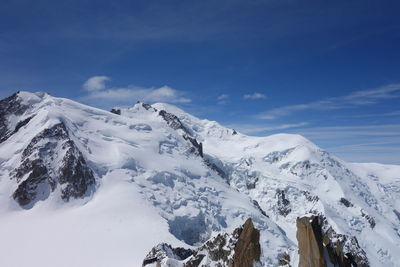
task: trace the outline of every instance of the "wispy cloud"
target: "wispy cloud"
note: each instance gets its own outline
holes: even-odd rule
[[[327,139],[349,137],[354,138],[374,136],[374,137],[391,136],[396,136],[400,142],[400,124],[387,124],[383,125],[372,125],[350,126],[335,126],[323,127],[305,128],[298,132],[301,134],[318,140]]]
[[[396,111],[394,111],[386,113],[384,113],[381,115],[387,117],[390,116],[400,116],[400,110]]]
[[[106,81],[112,80],[109,77],[105,76],[95,76],[90,78],[83,84],[82,88],[88,91],[93,91],[102,90],[106,88],[106,84],[105,86]]]
[[[227,104],[229,97],[229,95],[227,94],[223,94],[217,97],[218,103],[218,104],[223,105],[223,104]]]
[[[257,134],[261,133],[274,131],[279,130],[284,130],[293,128],[297,128],[305,126],[310,124],[307,122],[299,122],[301,123],[286,124],[270,125],[250,124],[236,124],[228,125],[229,128],[232,128],[246,134]]]
[[[186,97],[184,92],[172,88],[168,86],[163,86],[158,88],[150,87],[152,88],[147,88],[131,85],[124,88],[106,88],[105,82],[111,79],[106,76],[96,76],[89,79],[84,83],[83,87],[88,93],[80,98],[82,101],[92,103],[114,105],[131,105],[137,101],[152,102],[186,103],[191,102],[191,99]]]
[[[301,129],[295,132],[308,138],[328,151],[336,155],[345,160],[352,162],[377,162],[391,164],[400,164],[400,124],[385,124],[383,125],[370,125],[348,126],[318,127]]]
[[[351,115],[342,116],[340,117],[353,118],[364,118],[381,117],[391,117],[400,116],[400,110],[395,110],[397,111],[385,112],[386,113],[369,114]]]
[[[253,93],[251,94],[246,94],[242,97],[245,99],[250,99],[254,100],[259,99],[265,99],[266,97],[267,96],[261,93]]]
[[[400,97],[400,94],[392,94],[398,92],[400,89],[400,84],[391,84],[382,87],[370,90],[357,91],[349,95],[342,97],[344,100],[348,100],[351,103],[357,104],[360,103],[362,104],[367,103],[375,103],[377,100],[382,99],[389,99],[396,98]]]
[[[400,84],[391,84],[382,87],[370,90],[357,91],[348,95],[337,97],[333,97],[304,104],[290,105],[268,110],[255,116],[260,119],[271,120],[281,117],[289,115],[295,112],[303,111],[308,110],[331,110],[347,108],[355,106],[365,105],[369,105],[377,103],[383,100],[396,98],[400,98]]]

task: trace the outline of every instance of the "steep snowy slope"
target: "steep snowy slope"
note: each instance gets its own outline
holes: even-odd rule
[[[8,266],[139,266],[152,247],[164,241],[174,246],[190,247],[198,245],[221,232],[230,233],[252,216],[255,227],[260,229],[261,263],[265,266],[277,266],[282,255],[289,255],[291,266],[298,266],[296,219],[306,215],[320,215],[324,222],[323,229],[333,238],[342,240],[343,250],[356,253],[362,258],[365,253],[371,266],[400,266],[397,259],[400,254],[400,166],[346,163],[330,155],[301,136],[281,134],[267,137],[249,137],[210,121],[198,119],[171,105],[138,103],[130,108],[114,108],[113,113],[83,105],[67,99],[56,98],[43,93],[20,92],[0,102],[0,246],[1,262]],[[360,247],[350,240],[352,236],[356,237]]]

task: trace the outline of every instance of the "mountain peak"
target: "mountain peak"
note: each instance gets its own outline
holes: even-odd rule
[[[296,222],[298,217],[319,217],[321,221],[321,234],[330,238],[329,245],[338,242],[343,248],[339,255],[352,251],[366,256],[371,266],[395,266],[400,244],[399,226],[400,219],[398,166],[367,164],[350,164],[334,157],[300,135],[279,134],[263,137],[254,137],[241,134],[216,122],[200,119],[172,105],[160,103],[150,105],[140,102],[129,108],[116,108],[113,113],[42,93],[20,92],[0,101],[0,223],[0,249],[3,253],[2,261],[9,266],[43,265],[51,267],[55,261],[43,262],[43,248],[67,266],[77,266],[74,255],[78,255],[83,266],[119,266],[140,265],[146,254],[156,244],[167,242],[173,247],[192,248],[204,243],[217,252],[225,253],[221,238],[232,232],[248,218],[252,218],[253,226],[260,230],[260,265],[276,266],[281,262],[295,267],[299,262]],[[27,257],[15,257],[15,247],[22,253]],[[212,257],[202,257],[212,265]]]
[[[21,99],[24,103],[29,103],[31,104],[39,102],[47,97],[48,97],[51,95],[46,92],[34,92],[22,91],[18,91],[16,94],[20,100]]]

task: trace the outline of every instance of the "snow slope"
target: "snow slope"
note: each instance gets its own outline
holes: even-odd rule
[[[250,216],[261,233],[262,263],[266,266],[276,266],[278,257],[284,253],[289,253],[292,266],[296,266],[298,262],[295,218],[309,214],[323,214],[337,233],[355,236],[373,266],[399,266],[396,255],[400,255],[400,166],[346,163],[332,156],[301,136],[281,134],[265,137],[250,137],[207,120],[201,120],[171,105],[158,103],[151,106],[139,103],[127,109],[118,108],[120,115],[42,93],[19,92],[9,100],[12,106],[20,105],[19,109],[4,112],[0,124],[0,218],[0,256],[1,266],[140,266],[147,252],[158,243],[167,242],[175,246],[192,247],[221,232],[230,232]],[[87,166],[92,172],[95,182],[84,185],[75,179],[63,179],[62,166],[72,161],[71,166]],[[40,176],[32,176],[33,171],[27,167],[38,159],[47,172]],[[55,135],[42,135],[60,124],[64,125],[66,133]],[[23,200],[22,205],[14,196],[19,187]],[[160,110],[165,110],[168,114],[160,115]],[[25,170],[18,176],[16,170]]]
[[[284,230],[291,241],[296,243],[296,231],[295,222],[297,217],[311,213],[325,215],[329,223],[339,233],[356,236],[360,245],[366,252],[372,266],[399,266],[398,256],[400,252],[400,194],[400,166],[373,164],[350,164],[332,156],[303,137],[298,135],[279,134],[265,137],[252,137],[240,134],[233,130],[223,127],[216,122],[198,119],[171,105],[158,103],[151,106],[160,109],[164,109],[177,115],[186,126],[191,129],[196,137],[203,142],[205,156],[215,162],[227,174],[230,185],[249,196],[258,202],[263,210]],[[280,192],[284,192],[289,204],[284,207],[280,207],[279,198]],[[342,198],[348,200],[352,206],[347,207],[341,202]]]

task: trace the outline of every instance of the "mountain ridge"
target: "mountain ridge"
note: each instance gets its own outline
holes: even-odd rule
[[[366,253],[371,265],[396,266],[396,256],[400,242],[400,231],[397,226],[400,220],[400,178],[396,175],[398,166],[366,164],[350,164],[332,156],[300,135],[279,134],[265,137],[250,137],[220,125],[215,121],[201,120],[171,105],[159,103],[149,105],[140,102],[129,108],[113,108],[121,114],[116,114],[43,93],[20,92],[0,102],[0,133],[7,138],[0,143],[0,187],[1,213],[8,222],[17,221],[16,225],[25,224],[19,220],[32,216],[33,221],[58,216],[74,221],[82,231],[86,228],[72,215],[77,210],[88,209],[88,214],[103,208],[95,204],[98,198],[114,202],[115,195],[103,192],[115,190],[125,192],[123,197],[114,203],[116,209],[127,211],[129,219],[122,219],[125,213],[107,210],[123,221],[123,228],[132,240],[142,231],[150,233],[144,247],[131,240],[125,242],[138,252],[130,259],[139,265],[152,246],[166,241],[175,245],[189,247],[200,244],[220,232],[230,232],[250,216],[261,233],[260,243],[262,248],[261,262],[265,266],[276,266],[281,254],[289,254],[292,266],[298,263],[296,231],[296,219],[301,216],[324,215],[328,223],[338,233],[356,237]],[[12,173],[24,159],[24,153],[34,138],[56,125],[64,125],[65,133],[57,142],[45,142],[43,137],[38,138],[45,144],[35,152],[29,151],[25,156],[31,158],[43,151],[44,155],[38,156],[39,161],[49,157],[54,165],[44,165],[55,181],[63,176],[58,167],[64,165],[58,155],[63,145],[70,144],[76,155],[70,166],[86,165],[88,175],[84,182],[90,181],[90,190],[61,199],[51,192],[64,189],[64,183],[53,183],[43,196],[26,210],[17,207],[12,197],[14,191],[34,173],[31,169],[19,176],[21,180],[12,179]],[[138,217],[129,209],[135,206],[135,212],[156,222],[162,233],[157,234],[146,228],[147,220],[137,224],[137,229],[131,229],[128,223]],[[79,168],[68,175],[72,187],[80,182]],[[148,211],[139,211],[140,207],[130,201],[139,198]],[[128,266],[129,252],[124,247],[124,261],[117,266]],[[101,260],[109,261],[92,256],[87,258],[89,265],[92,260],[103,267]],[[92,237],[91,245],[98,248],[98,237]],[[103,228],[87,216],[82,216],[98,228]],[[1,251],[8,251],[5,242],[0,245]],[[100,216],[105,225],[112,219]],[[17,236],[19,227],[9,231]],[[116,245],[119,239],[110,234]]]

